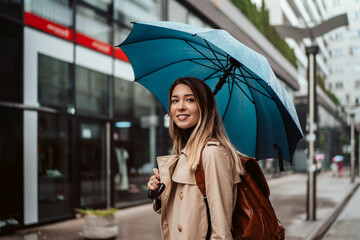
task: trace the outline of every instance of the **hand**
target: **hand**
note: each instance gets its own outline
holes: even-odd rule
[[[160,179],[159,170],[156,168],[154,168],[153,171],[154,175],[150,177],[149,181],[147,185],[148,189],[153,190],[151,191],[156,191],[159,187],[160,183]]]

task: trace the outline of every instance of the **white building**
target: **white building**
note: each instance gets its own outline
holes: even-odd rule
[[[329,57],[327,64],[329,71],[327,79],[327,85],[330,90],[335,93],[342,105],[347,106],[351,106],[360,102],[360,0],[324,0],[327,17],[332,17],[340,14],[347,13],[349,23],[349,27],[343,27],[335,30],[327,34],[327,47],[329,51]],[[360,124],[360,108],[357,108],[356,115],[356,122]]]
[[[308,111],[307,98],[308,87],[307,80],[308,59],[305,52],[305,48],[314,45],[319,46],[319,51],[316,57],[316,73],[318,81],[322,79],[326,81],[332,77],[332,73],[330,72],[329,63],[333,57],[330,53],[329,49],[330,35],[342,30],[346,29],[346,27],[340,27],[326,35],[312,39],[309,38],[299,39],[286,38],[286,41],[294,51],[297,58],[298,68],[298,81],[301,89],[295,93],[296,97],[295,102],[299,116],[303,122]],[[310,28],[325,21],[341,12],[329,15],[327,6],[324,1],[318,0],[265,0],[265,6],[269,9],[270,23],[275,26],[278,25],[286,25],[303,29]],[[339,139],[342,127],[346,125],[346,121],[340,107],[330,98],[322,88],[318,84],[317,88],[318,134],[318,140],[317,151],[324,153],[327,159],[341,150]],[[253,0],[260,8],[262,0]],[[307,166],[298,166],[301,168]]]

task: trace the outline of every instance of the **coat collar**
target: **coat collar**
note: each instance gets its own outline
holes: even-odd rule
[[[205,145],[207,146],[214,145],[219,146],[220,144],[220,142],[214,139],[211,139],[207,141]],[[188,157],[187,144],[181,151],[181,153],[186,155],[186,157]]]

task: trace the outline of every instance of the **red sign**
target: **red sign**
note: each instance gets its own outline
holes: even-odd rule
[[[24,18],[25,24],[51,34],[70,41],[74,41],[74,31],[71,29],[45,19],[34,14],[29,12],[24,12]],[[124,61],[129,62],[129,61],[124,52],[120,48],[115,48],[111,45],[97,40],[77,32],[76,35],[76,43],[78,44],[108,55],[112,56],[113,55],[114,57]]]
[[[91,38],[85,35],[80,33],[76,33],[76,41],[77,43],[86,47],[90,48],[108,55],[112,55],[112,49],[113,47],[109,44],[101,42],[97,40]]]
[[[24,18],[25,24],[41,30],[51,34],[70,41],[73,41],[73,30],[55,23],[47,20],[34,14],[27,12],[24,13]]]

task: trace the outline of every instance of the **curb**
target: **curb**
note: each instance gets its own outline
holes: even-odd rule
[[[356,183],[352,190],[349,193],[341,203],[337,206],[332,214],[312,231],[309,236],[304,239],[306,240],[321,240],[330,228],[342,211],[356,191],[360,185],[360,183]]]

